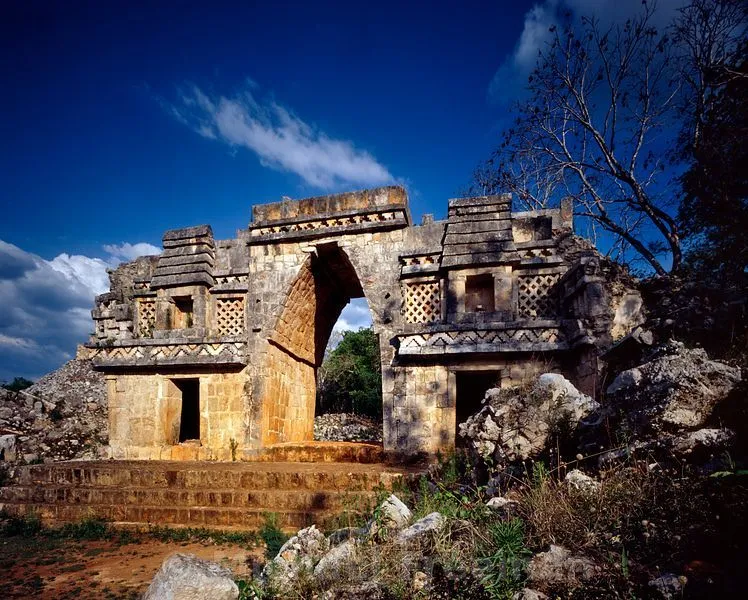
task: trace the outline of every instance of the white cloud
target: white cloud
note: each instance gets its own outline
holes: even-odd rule
[[[101,259],[77,255],[70,255],[62,253],[47,263],[50,267],[64,276],[74,288],[89,290],[95,295],[103,293],[109,288],[109,279],[106,270],[112,265]]]
[[[93,326],[90,313],[96,295],[106,292],[109,288],[108,269],[116,266],[123,259],[131,259],[143,254],[158,253],[159,249],[147,243],[108,245],[103,248],[109,255],[106,259],[62,253],[51,260],[46,260],[0,239],[0,380],[11,379],[16,376],[35,378],[58,367],[61,363],[73,357],[77,344],[85,341]]]
[[[513,100],[521,99],[528,77],[535,66],[539,51],[543,50],[551,40],[550,28],[560,23],[564,14],[569,11],[574,17],[591,16],[597,17],[604,26],[622,23],[642,11],[642,0],[621,0],[601,2],[600,0],[546,0],[534,5],[525,15],[523,29],[512,53],[507,56],[497,70],[489,86],[489,98],[500,106],[508,106]],[[663,28],[671,21],[677,9],[685,5],[688,0],[661,0],[657,5],[652,23]]]
[[[124,243],[117,245],[113,244],[109,245],[104,245],[103,249],[113,257],[120,260],[127,261],[131,261],[141,256],[152,255],[157,255],[161,253],[161,249],[149,243],[141,242],[136,244]]]
[[[160,101],[167,111],[205,138],[220,140],[234,148],[245,148],[255,153],[263,165],[276,170],[296,174],[308,184],[318,188],[328,189],[348,185],[377,186],[391,183],[395,180],[391,173],[368,152],[357,148],[349,141],[332,138],[305,122],[288,109],[273,101],[258,102],[252,92],[258,86],[249,80],[245,91],[231,98],[221,96],[212,98],[195,85],[180,95],[180,102],[177,106]]]
[[[341,314],[333,328],[333,332],[341,333],[344,331],[356,331],[363,327],[368,327],[372,325],[372,319],[368,304],[365,298],[357,298],[350,301],[344,308]]]

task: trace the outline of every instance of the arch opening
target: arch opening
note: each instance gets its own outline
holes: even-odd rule
[[[360,280],[346,253],[334,242],[316,246],[301,268],[292,284],[275,327],[269,338],[266,385],[263,394],[263,445],[290,442],[312,441],[314,437],[314,420],[317,403],[317,379],[332,332],[343,310],[351,300],[365,297]],[[381,387],[381,377],[377,383]]]

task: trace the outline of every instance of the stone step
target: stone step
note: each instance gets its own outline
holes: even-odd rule
[[[318,510],[367,510],[376,497],[376,491],[357,491],[353,492],[322,490],[315,491],[273,490],[242,491],[228,490],[182,490],[135,488],[124,489],[102,488],[12,486],[0,489],[0,504],[32,504],[106,506],[167,506],[177,508],[189,508],[197,506],[206,506],[226,508],[243,508],[263,510],[299,511]]]
[[[390,489],[405,476],[417,472],[418,468],[399,468],[371,463],[250,462],[244,463],[161,461],[73,461],[69,462],[26,466],[18,470],[11,485],[0,488],[0,509],[15,515],[38,514],[46,523],[72,522],[91,517],[100,517],[118,524],[146,524],[243,529],[257,528],[265,522],[268,513],[276,513],[279,526],[290,531],[314,523],[322,525],[342,513],[366,513],[372,509],[378,490]]]
[[[102,518],[117,526],[141,526],[146,525],[191,527],[196,528],[200,527],[231,530],[248,530],[257,529],[267,522],[270,513],[279,528],[288,531],[294,531],[314,524],[324,528],[335,519],[339,520],[342,513],[338,511],[328,512],[316,510],[310,511],[290,511],[205,507],[178,508],[159,506],[91,506],[87,505],[7,504],[3,506],[7,513],[19,516],[30,514],[40,517],[45,524],[54,525],[75,522],[91,518]],[[360,513],[348,512],[352,515]]]
[[[374,464],[328,463],[323,464],[282,462],[227,463],[139,461],[76,461],[44,465],[34,465],[21,468],[15,478],[16,485],[37,487],[116,488],[158,488],[200,490],[295,490],[370,491],[382,486],[389,487],[403,476],[402,470]]]
[[[263,449],[254,460],[270,462],[333,462],[338,463],[347,462],[364,464],[375,463],[381,463],[386,459],[382,444],[377,444],[342,442],[305,442],[303,443],[284,443],[272,445]]]

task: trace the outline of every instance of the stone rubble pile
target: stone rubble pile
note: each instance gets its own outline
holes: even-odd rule
[[[105,379],[103,375],[93,370],[89,360],[71,360],[59,369],[43,377],[31,387],[20,392],[0,391],[0,445],[3,462],[26,463],[47,460],[93,459],[101,456],[102,447],[106,445],[108,423]]]
[[[382,423],[365,416],[345,413],[333,413],[316,416],[314,423],[314,440],[319,441],[371,442],[376,443],[382,443]]]
[[[489,389],[485,395],[483,408],[459,426],[460,434],[481,457],[492,460],[497,464],[536,457],[545,449],[553,432],[563,429],[567,431],[573,430],[589,416],[599,408],[599,404],[586,395],[581,393],[564,376],[553,373],[544,373],[530,386],[505,389]]]
[[[735,433],[724,425],[742,425],[724,417],[732,400],[742,403],[740,398],[734,398],[742,380],[740,369],[710,358],[702,348],[689,349],[679,342],[670,342],[654,349],[642,364],[619,373],[607,389],[605,404],[601,412],[608,423],[629,434],[631,442],[623,452],[629,452],[633,449],[664,450],[696,463],[717,456],[729,448],[735,439]],[[602,461],[619,458],[614,452],[601,456]]]
[[[345,584],[350,579],[349,574],[357,571],[356,562],[364,559],[362,553],[376,551],[381,548],[387,548],[386,541],[392,540],[403,549],[402,560],[414,567],[415,573],[414,577],[421,580],[421,587],[425,592],[430,583],[428,576],[415,568],[419,560],[424,560],[423,549],[446,525],[446,518],[436,511],[414,522],[412,511],[394,494],[383,501],[374,512],[374,516],[364,528],[334,532],[327,537],[314,525],[299,531],[282,546],[275,558],[264,567],[260,580],[264,587],[271,590],[279,597],[291,597],[298,582],[312,578],[324,585],[333,586],[321,598],[343,598],[369,600],[383,597],[380,583],[376,580]]]

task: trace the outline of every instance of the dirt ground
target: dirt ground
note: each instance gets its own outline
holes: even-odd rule
[[[61,600],[65,599],[88,600],[136,599],[144,592],[165,558],[174,552],[188,553],[223,565],[231,569],[236,578],[249,578],[252,561],[261,557],[263,550],[255,548],[249,550],[241,545],[192,542],[166,542],[147,539],[126,543],[116,540],[92,541],[48,538],[43,536],[0,537],[0,599],[38,599]]]

